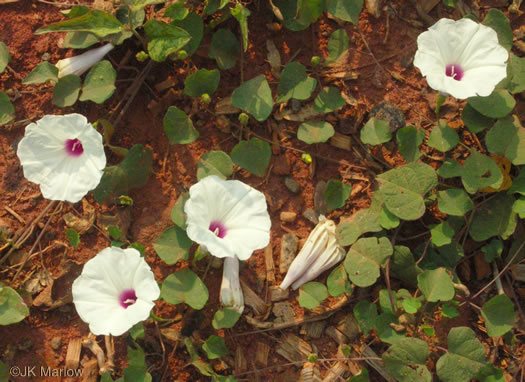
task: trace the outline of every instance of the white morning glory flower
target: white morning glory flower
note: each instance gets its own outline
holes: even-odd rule
[[[18,145],[17,154],[22,165],[25,178],[40,185],[41,192],[46,199],[77,202],[98,185],[102,176],[106,161],[101,135],[93,127],[84,116],[77,114],[69,114],[61,116],[48,115],[26,127],[25,135]]]
[[[414,64],[426,78],[430,87],[445,94],[449,94],[459,99],[464,99],[475,96],[489,96],[497,84],[506,77],[506,62],[508,58],[508,52],[499,44],[497,34],[492,28],[475,22],[467,18],[456,21],[450,19],[442,18],[427,31],[420,34],[417,39],[418,49],[415,55]]]
[[[108,52],[115,47],[110,43],[105,45],[85,52],[85,53],[65,59],[59,60],[55,66],[59,69],[58,78],[71,74],[79,76],[88,70],[94,65],[100,61]]]
[[[279,287],[285,291],[291,284],[294,291],[302,285],[314,279],[323,272],[332,267],[343,259],[345,255],[345,251],[337,242],[335,234],[336,226],[334,222],[321,215],[318,223],[310,234],[301,250],[292,263],[283,281]]]
[[[242,312],[243,298],[239,282],[238,267],[238,260],[247,260],[255,250],[266,247],[269,243],[271,223],[264,194],[237,180],[224,180],[213,174],[202,179],[191,187],[189,191],[190,197],[185,204],[184,209],[187,216],[187,236],[213,255],[220,258],[225,258],[221,291],[221,300],[224,306],[231,307],[236,310]]]
[[[134,325],[148,318],[154,302],[160,295],[160,289],[149,266],[137,250],[132,248],[124,249],[108,246],[85,264],[81,275],[73,282],[72,289],[73,301],[80,318],[89,325],[91,332],[96,335],[122,335]]]

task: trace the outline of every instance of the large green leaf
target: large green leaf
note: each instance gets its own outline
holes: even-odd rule
[[[392,376],[399,381],[408,382],[428,382],[432,381],[432,376],[425,365],[426,360],[430,354],[427,344],[422,340],[415,338],[402,338],[388,349],[382,356],[386,368]]]
[[[203,154],[200,159],[197,165],[197,179],[199,180],[207,176],[212,175],[216,175],[224,179],[230,176],[233,172],[233,163],[230,157],[225,152],[219,151],[210,151]]]
[[[392,137],[391,131],[388,122],[372,117],[365,125],[360,132],[360,138],[363,143],[371,145],[378,145],[390,141]]]
[[[220,358],[228,353],[228,349],[225,343],[223,338],[213,335],[211,335],[204,343],[202,347],[206,353],[209,360],[214,359]]]
[[[311,23],[315,22],[325,9],[325,0],[277,0],[273,2],[280,10],[284,20],[282,22],[285,27],[293,31],[298,31],[303,30],[309,27]]]
[[[498,120],[492,128],[487,133],[485,137],[486,146],[490,153],[503,155],[511,161],[515,165],[520,165],[525,164],[525,129],[521,128],[518,121],[515,121],[514,117],[509,116],[505,118]]]
[[[184,93],[191,97],[199,97],[205,94],[211,95],[217,90],[220,80],[220,73],[217,69],[209,70],[205,69],[201,69],[196,72],[186,77],[184,84]]]
[[[335,133],[333,126],[329,123],[324,121],[309,121],[301,124],[298,129],[297,136],[298,139],[308,144],[320,143],[328,141]]]
[[[242,314],[234,310],[226,308],[220,308],[214,315],[212,322],[212,326],[217,330],[227,328],[232,328],[238,320]]]
[[[317,84],[317,80],[307,76],[306,67],[298,62],[293,61],[286,65],[281,73],[281,75],[277,90],[278,95],[277,102],[284,102],[292,98],[299,100],[304,100],[310,98]]]
[[[510,54],[510,61],[507,65],[507,68],[510,73],[510,82],[508,88],[511,92],[511,93],[516,94],[525,91],[525,58]]]
[[[338,110],[344,106],[345,102],[341,95],[339,90],[335,87],[324,87],[319,93],[316,97],[314,101],[314,111],[321,113],[327,113],[332,112]]]
[[[11,59],[7,46],[2,42],[0,40],[0,73],[4,73],[3,72],[7,66]]]
[[[2,126],[14,120],[15,116],[15,109],[6,93],[2,91],[0,91],[0,126]]]
[[[364,0],[327,0],[326,5],[327,11],[337,18],[346,21],[353,23],[354,25],[358,25],[359,16],[364,2]]]
[[[456,327],[451,329],[448,335],[448,353],[444,354],[438,361],[436,365],[437,374],[441,381],[448,382],[468,382],[478,374],[485,366],[485,349],[481,343],[476,337],[472,329],[465,327]]]
[[[233,162],[255,175],[260,176],[264,176],[269,164],[271,156],[271,149],[269,144],[257,138],[253,138],[248,141],[243,141],[238,144],[232,149],[231,156]]]
[[[16,323],[21,321],[29,315],[29,309],[19,294],[13,289],[0,283],[0,325],[8,325]]]
[[[136,11],[140,10],[149,5],[156,4],[158,4],[166,2],[166,0],[133,0],[133,4],[130,8],[134,11]]]
[[[170,213],[170,217],[173,223],[184,230],[186,227],[186,219],[187,217],[184,211],[184,206],[186,202],[189,198],[189,193],[187,192],[180,195],[177,200]]]
[[[337,29],[332,33],[328,42],[328,56],[326,60],[327,63],[333,63],[337,61],[349,47],[349,39],[348,35],[344,29]]]
[[[70,74],[60,78],[53,89],[52,103],[60,107],[65,107],[72,106],[77,100],[80,92],[81,84],[81,80],[79,76],[72,74]]]
[[[64,41],[64,47],[66,48],[81,49],[85,49],[101,41],[101,39],[94,34],[89,32],[67,32]]]
[[[455,216],[464,216],[467,212],[471,211],[473,207],[473,203],[467,193],[462,189],[450,189],[446,190],[437,192],[438,208],[443,213]]]
[[[366,287],[374,284],[380,275],[380,268],[393,253],[393,249],[388,239],[383,237],[379,239],[373,237],[368,238],[362,238],[353,244],[346,256],[344,263],[345,270],[347,271],[350,280],[356,285],[360,287]]]
[[[354,306],[353,313],[358,323],[361,330],[365,335],[376,327],[376,319],[378,315],[377,309],[376,305],[366,300],[361,300]]]
[[[452,281],[446,269],[444,267],[431,270],[426,270],[417,276],[418,283],[418,287],[429,302],[448,301],[452,299],[455,293]]]
[[[158,239],[153,243],[153,247],[159,256],[166,264],[171,265],[176,263],[181,260],[187,260],[189,255],[189,251],[193,243],[191,239],[189,239],[185,231],[177,225],[170,227],[164,231]]]
[[[345,246],[353,244],[362,234],[370,232],[380,232],[382,228],[379,222],[379,211],[374,211],[370,208],[366,209],[363,209],[355,213],[348,219],[343,220],[336,228],[336,234],[337,240],[340,245]]]
[[[408,247],[404,246],[399,246],[395,245],[394,249],[390,264],[393,275],[397,278],[412,286],[417,286],[417,275],[423,271],[416,263],[413,255]]]
[[[215,59],[220,70],[225,70],[232,69],[235,65],[240,52],[240,43],[233,33],[228,29],[218,29],[213,35],[210,48],[209,57]]]
[[[152,169],[153,158],[151,149],[145,148],[140,143],[132,147],[124,159],[119,165],[109,166],[104,169],[104,173],[98,186],[93,192],[96,202],[101,203],[111,197],[117,197],[127,192],[129,189],[141,186],[146,184]]]
[[[437,185],[437,176],[433,168],[425,164],[416,162],[391,170],[377,176],[380,186],[377,192],[380,199],[384,200],[385,205],[390,212],[401,219],[408,220],[415,220],[421,217],[425,211],[424,196]]]
[[[58,81],[58,68],[45,60],[35,67],[22,82],[24,85],[37,84],[41,84],[50,81],[54,81],[54,82]]]
[[[348,279],[348,276],[344,268],[344,264],[340,264],[330,273],[327,279],[327,288],[330,295],[336,297],[340,296],[344,293],[351,294],[352,290],[352,286]]]
[[[485,187],[491,187],[495,189],[499,188],[503,180],[503,176],[499,167],[491,158],[475,150],[471,150],[471,154],[464,163],[462,167],[461,176],[463,185],[466,191],[472,194]]]
[[[331,179],[327,183],[326,187],[323,193],[323,197],[326,203],[327,213],[344,206],[347,199],[349,198],[352,188],[351,184],[345,184],[338,180]]]
[[[516,103],[514,98],[507,90],[501,89],[496,89],[492,94],[486,97],[472,97],[468,99],[468,104],[474,108],[477,111],[483,115],[490,118],[501,118],[506,116],[511,113]]]
[[[184,47],[192,38],[190,34],[183,29],[172,24],[167,24],[154,19],[150,19],[145,23],[144,28],[147,40],[148,52],[152,60],[160,62],[164,61],[171,54],[176,52]]]
[[[208,300],[209,294],[207,287],[203,282],[193,271],[186,267],[171,274],[166,278],[162,284],[161,291],[161,298],[170,304],[175,305],[184,302],[194,309],[199,310],[203,308]]]
[[[510,298],[503,294],[495,296],[485,303],[482,307],[481,313],[485,322],[487,330],[487,334],[492,337],[498,337],[502,336],[510,330],[511,330],[515,323],[516,319],[514,310],[514,306]]]
[[[476,209],[472,218],[469,232],[471,237],[478,242],[483,241],[495,236],[501,236],[507,231],[508,227],[514,223],[516,218],[515,214],[513,212],[514,197],[508,194],[500,193],[494,198],[487,201],[478,208]]]
[[[191,40],[184,46],[184,51],[186,51],[189,56],[193,55],[200,45],[204,34],[204,28],[203,21],[201,17],[195,13],[191,12],[182,20],[175,20],[170,24],[181,28],[185,30],[191,36]]]
[[[273,108],[273,102],[271,90],[265,76],[262,74],[245,82],[235,89],[232,95],[231,100],[232,105],[252,115],[257,121],[261,122],[267,119],[271,113]]]
[[[411,162],[415,161],[421,157],[421,153],[418,147],[422,144],[425,137],[425,133],[423,130],[415,128],[414,126],[407,126],[397,130],[396,137],[398,144],[399,151],[403,157],[407,162]]]
[[[86,77],[82,88],[82,92],[79,98],[80,101],[85,101],[89,100],[99,104],[103,103],[107,99],[113,94],[116,88],[115,86],[115,82],[117,74],[110,62],[105,60],[96,64],[89,72]]]
[[[121,32],[124,26],[113,16],[98,10],[91,10],[80,16],[43,27],[34,32],[36,35],[52,32],[72,32],[79,31],[90,32],[99,37],[104,37],[111,34],[115,34]]]
[[[507,51],[511,50],[513,43],[513,34],[510,23],[508,19],[503,12],[495,8],[491,8],[488,12],[484,19],[482,24],[490,27],[495,30],[498,36],[498,40],[500,45],[504,47]]]
[[[314,309],[318,306],[328,297],[328,293],[327,289],[325,285],[318,282],[309,282],[299,287],[299,294],[298,299],[299,305],[308,309]]]
[[[485,116],[474,109],[470,104],[466,104],[462,112],[461,116],[464,123],[467,127],[472,133],[478,133],[490,127],[494,124],[494,120],[491,118]]]
[[[167,111],[163,119],[163,128],[169,140],[170,144],[188,144],[193,142],[199,138],[199,132],[193,126],[191,119],[187,116],[185,112],[174,106],[170,106]]]
[[[459,136],[456,131],[447,125],[446,121],[440,120],[437,126],[433,128],[429,136],[428,145],[442,152],[446,152],[454,148],[459,142]]]

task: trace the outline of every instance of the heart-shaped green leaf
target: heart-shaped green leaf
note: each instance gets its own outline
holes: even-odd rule
[[[273,102],[271,90],[264,75],[260,75],[247,81],[246,81],[233,92],[231,99],[232,105],[252,115],[257,121],[261,122],[267,119],[271,113],[273,108]]]
[[[255,175],[260,176],[264,176],[269,164],[271,156],[271,149],[269,144],[257,138],[253,138],[248,141],[243,141],[239,143],[232,149],[231,156],[233,162]]]
[[[170,106],[165,115],[163,121],[163,128],[169,140],[170,144],[188,144],[193,142],[199,138],[199,132],[193,126],[191,119],[187,116],[185,112],[174,106]]]
[[[116,72],[109,61],[105,60],[98,63],[90,70],[85,79],[82,89],[82,93],[79,99],[81,101],[85,101],[89,100],[99,104],[103,103],[106,100],[114,93],[115,89]]]
[[[199,310],[203,308],[208,300],[209,294],[207,287],[197,275],[187,267],[170,274],[162,283],[161,292],[161,296],[167,303],[175,305],[184,302],[194,309]]]
[[[153,243],[153,247],[158,255],[166,264],[171,265],[176,263],[181,260],[187,260],[189,255],[189,251],[193,243],[191,239],[189,239],[185,231],[177,225],[170,227],[164,231],[158,239]]]

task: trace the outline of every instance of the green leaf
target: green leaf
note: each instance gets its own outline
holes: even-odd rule
[[[488,26],[495,30],[498,36],[498,40],[500,45],[504,47],[507,51],[511,50],[513,43],[513,34],[510,23],[504,13],[499,10],[495,8],[491,8],[488,12],[484,19],[482,23],[483,25]]]
[[[260,177],[264,176],[270,162],[271,154],[271,149],[269,144],[257,138],[253,138],[248,141],[243,141],[237,144],[232,150],[230,154],[232,160],[236,164],[255,175]]]
[[[520,193],[518,194],[525,195],[525,170],[520,169],[519,175],[512,180],[512,185],[508,191],[509,194]]]
[[[446,269],[444,267],[431,270],[426,270],[417,277],[419,288],[429,302],[448,301],[454,297],[455,293],[453,283]]]
[[[442,309],[442,315],[447,318],[454,318],[460,315],[456,308],[448,304],[443,304]]]
[[[80,92],[81,84],[81,80],[79,76],[72,74],[70,74],[60,78],[53,89],[52,103],[60,107],[65,107],[72,106],[77,100]]]
[[[420,264],[423,269],[434,269],[438,267],[445,267],[453,270],[454,266],[464,257],[463,248],[455,241],[450,244],[435,248],[432,247],[428,248],[426,256],[421,260]],[[422,255],[424,244],[422,246],[416,249],[416,254]]]
[[[327,142],[335,133],[333,126],[329,123],[324,121],[309,121],[301,124],[298,129],[297,136],[298,139],[308,144]]]
[[[425,137],[425,133],[424,131],[413,126],[408,126],[398,129],[396,133],[396,138],[398,143],[399,151],[403,157],[407,162],[411,162],[415,161],[420,158],[422,154],[419,150],[419,146],[423,143]]]
[[[521,219],[525,218],[525,198],[524,196],[520,196],[520,198],[516,200],[515,201],[513,205],[513,212],[515,212],[519,217]]]
[[[285,66],[281,74],[277,90],[278,95],[277,102],[279,103],[287,101],[291,98],[299,100],[306,100],[311,96],[317,84],[317,80],[307,76],[306,67],[298,62],[292,61]]]
[[[58,81],[58,68],[45,60],[35,67],[22,82],[25,85],[47,83],[45,82],[51,81],[55,82]]]
[[[145,356],[144,352],[140,346],[138,346],[134,349],[128,346],[127,351],[127,359],[129,366],[123,370],[124,377],[123,375],[124,382],[136,382],[151,382],[153,377],[147,372],[148,366],[145,360]]]
[[[455,234],[455,231],[450,224],[446,221],[445,221],[433,226],[432,225],[430,230],[431,236],[431,241],[434,246],[439,247],[446,245],[451,243],[453,238]]]
[[[428,141],[428,145],[442,152],[446,152],[454,148],[459,142],[459,137],[456,131],[452,128],[448,126],[444,120],[440,120],[438,126],[434,127],[430,133]]]
[[[490,118],[502,118],[508,115],[514,109],[516,102],[514,98],[507,90],[501,89],[496,89],[492,94],[486,97],[472,97],[468,99],[468,104],[471,106],[477,111],[483,115]]]
[[[353,244],[346,256],[344,266],[349,276],[349,279],[356,285],[360,287],[366,287],[374,284],[380,275],[380,268],[393,253],[393,249],[389,240],[384,237],[378,239],[374,237],[362,238]]]
[[[418,299],[414,298],[409,298],[411,299],[406,299],[402,300],[402,304],[403,308],[407,313],[411,314],[415,314],[420,309],[422,305],[420,301]]]
[[[102,103],[110,97],[114,92],[116,88],[115,86],[115,82],[117,74],[110,62],[106,60],[103,60],[91,68],[84,81],[81,94],[79,100],[84,101],[90,100],[98,104]]]
[[[422,272],[421,268],[415,263],[414,257],[409,248],[405,246],[395,246],[391,260],[391,270],[394,276],[399,279],[405,282],[411,286],[417,286],[417,275]]]
[[[348,379],[348,382],[369,382],[369,375],[368,370],[364,367],[363,367],[358,374],[356,374]]]
[[[210,364],[203,361],[199,356],[193,344],[192,340],[188,337],[184,338],[184,342],[187,351],[190,356],[190,360],[191,364],[197,368],[200,373],[205,376],[211,376],[216,374]]]
[[[326,187],[323,193],[323,197],[326,203],[327,213],[336,209],[344,206],[346,201],[350,197],[352,187],[351,184],[344,184],[340,181],[331,179],[327,183]]]
[[[193,142],[199,138],[199,132],[193,126],[191,119],[187,116],[185,112],[174,106],[170,106],[167,111],[163,119],[163,128],[167,137],[168,137],[170,144],[188,144]]]
[[[132,147],[122,162],[118,165],[106,167],[100,183],[93,192],[94,197],[97,202],[101,203],[111,197],[117,197],[126,193],[129,189],[142,186],[147,183],[149,176],[152,171],[152,163],[153,161],[151,149],[145,148],[140,143]]]
[[[188,53],[188,57],[194,54],[200,45],[204,34],[204,27],[202,18],[197,14],[192,12],[187,15],[183,20],[176,20],[170,23],[171,25],[176,26],[185,30],[191,36],[191,40],[184,46],[184,50]]]
[[[472,329],[465,327],[456,327],[451,329],[448,335],[448,353],[444,354],[437,362],[436,367],[437,374],[440,379],[445,382],[468,382],[478,374],[485,366],[485,350],[482,344],[476,337]]]
[[[338,29],[332,33],[328,42],[328,56],[325,63],[333,63],[337,61],[349,47],[349,37],[344,29]]]
[[[284,19],[282,22],[285,27],[293,31],[298,31],[303,30],[309,27],[311,23],[315,22],[322,13],[325,7],[324,0],[302,0],[298,1],[282,0],[277,0],[273,2],[280,10]]]
[[[495,189],[498,189],[503,181],[503,176],[499,167],[491,158],[472,149],[470,155],[464,163],[462,169],[461,176],[463,185],[466,191],[472,194],[476,193],[478,190],[489,186]]]
[[[400,220],[394,215],[387,210],[389,209],[383,208],[380,213],[380,224],[382,228],[387,229],[387,230],[396,228],[400,223]]]
[[[2,91],[0,91],[0,126],[2,126],[14,120],[15,116],[15,109],[6,93]]]
[[[393,328],[391,324],[399,325],[399,321],[396,315],[389,313],[383,313],[378,316],[376,320],[376,329],[377,335],[382,341],[386,343],[393,344],[404,338],[404,334],[396,332]]]
[[[508,116],[508,117],[498,120],[492,128],[487,133],[485,137],[486,146],[490,153],[503,155],[515,165],[520,165],[525,164],[525,129],[521,128],[518,123],[512,116]]]
[[[498,295],[493,297],[482,306],[481,314],[485,322],[485,325],[487,329],[487,334],[491,337],[499,337],[503,335],[513,328],[516,320],[514,309],[514,306],[510,298],[503,294],[504,295]]]
[[[472,218],[469,232],[471,237],[476,241],[480,242],[495,236],[499,236],[506,232],[509,225],[515,221],[516,217],[512,210],[515,199],[510,195],[502,193],[487,201],[474,211]]]
[[[3,73],[4,71],[11,59],[7,46],[2,42],[0,40],[0,73]]]
[[[515,55],[511,54],[510,57],[510,61],[507,65],[508,72],[510,70],[510,83],[508,87],[511,93],[516,94],[523,92],[525,89],[525,58],[519,57]]]
[[[166,229],[157,240],[153,243],[153,247],[160,258],[168,265],[176,264],[179,260],[188,260],[189,255],[189,251],[193,243],[188,237],[185,230],[176,225],[174,225]]]
[[[217,89],[220,81],[220,73],[217,69],[209,70],[205,69],[201,69],[185,78],[184,86],[184,94],[194,98],[202,96],[203,94],[207,94],[211,96]]]
[[[432,375],[426,367],[425,362],[430,354],[427,344],[422,340],[415,338],[402,338],[391,346],[382,356],[387,370],[396,380],[406,382],[420,382],[424,381],[428,382],[432,381]]]
[[[205,5],[204,11],[206,15],[211,15],[223,8],[228,4],[229,4],[229,0],[207,0],[206,3],[206,7]]]
[[[503,244],[501,240],[496,239],[492,239],[489,243],[481,248],[482,252],[484,253],[484,257],[487,262],[489,263],[500,257],[503,251]]]
[[[352,292],[352,287],[348,279],[348,277],[343,265],[344,264],[339,264],[330,274],[327,279],[327,288],[330,295],[336,297],[340,296],[344,293],[351,294]]]
[[[9,369],[6,364],[1,361],[0,362],[0,382],[9,382],[9,377],[10,377],[12,373],[10,373]]]
[[[360,138],[363,143],[373,145],[378,145],[390,141],[392,138],[392,134],[388,122],[372,117],[365,125],[361,130],[360,134]]]
[[[242,314],[232,309],[224,308],[220,308],[214,315],[212,322],[213,327],[218,330],[221,329],[228,329],[233,327],[239,319]]]
[[[167,0],[133,0],[133,4],[130,8],[134,11],[136,11],[140,10],[149,5],[156,4],[164,3]]]
[[[67,236],[69,242],[72,247],[77,248],[80,242],[80,237],[77,231],[72,228],[68,228],[66,231],[66,238]]]
[[[438,208],[441,212],[449,215],[458,216],[464,216],[465,214],[473,209],[473,203],[467,193],[462,189],[449,189],[442,191],[438,191],[437,196],[438,204]]]
[[[186,193],[181,194],[178,199],[171,211],[170,216],[173,223],[184,230],[185,230],[186,226],[186,215],[184,211],[184,206],[186,202],[189,198],[189,192],[184,192]]]
[[[493,119],[485,116],[474,109],[471,105],[467,103],[462,111],[461,117],[464,123],[467,127],[469,131],[473,133],[477,133],[481,132],[486,129],[491,127],[494,123]]]
[[[25,303],[20,295],[13,289],[0,283],[0,325],[8,325],[20,322],[29,315],[29,309]]]
[[[210,48],[209,57],[215,59],[220,70],[225,70],[232,69],[236,64],[237,57],[239,56],[240,50],[240,43],[233,33],[228,29],[218,29],[213,35]]]
[[[248,18],[251,14],[249,10],[240,3],[237,3],[235,7],[231,9],[231,13],[234,18],[238,21],[240,26],[243,43],[243,49],[246,53],[248,46]]]
[[[144,29],[148,42],[147,44],[148,52],[152,60],[159,62],[165,61],[167,57],[183,48],[192,38],[190,34],[183,29],[172,24],[167,24],[150,18],[144,25]]]
[[[208,300],[209,295],[207,287],[197,275],[187,267],[170,274],[162,283],[161,292],[161,296],[167,303],[175,305],[184,302],[194,309],[199,310],[203,308]]]
[[[327,113],[335,111],[343,107],[345,103],[344,99],[341,97],[340,92],[337,88],[333,87],[324,87],[321,91],[316,97],[314,101],[314,111],[321,113]]]
[[[379,198],[384,201],[385,205],[390,212],[401,219],[408,220],[415,220],[421,217],[425,213],[424,195],[437,186],[437,177],[433,168],[423,163],[414,162],[380,174],[377,178],[381,186],[376,193]]]
[[[331,13],[335,17],[341,20],[350,22],[355,25],[358,25],[359,16],[364,2],[363,0],[327,0],[326,7],[327,11]]]
[[[370,232],[380,232],[382,228],[379,222],[379,213],[369,208],[367,209],[363,209],[355,213],[347,220],[342,221],[336,228],[336,235],[338,243],[343,246],[347,246],[353,244],[362,234]]]
[[[231,159],[227,154],[222,151],[210,151],[203,154],[200,159],[197,165],[197,179],[200,180],[205,177],[211,175],[216,175],[224,179],[232,175],[233,171],[233,163]]]
[[[113,16],[98,10],[91,10],[80,16],[56,23],[40,28],[34,32],[36,35],[53,32],[77,32],[79,31],[90,32],[101,38],[111,34],[115,34],[121,32],[123,29],[123,25]]]
[[[206,352],[208,359],[216,359],[222,357],[228,353],[228,349],[225,343],[223,338],[213,335],[211,335],[205,342],[202,347],[205,352]]]
[[[314,309],[322,303],[328,296],[328,292],[326,286],[318,282],[309,282],[299,287],[299,292],[298,301],[300,306],[309,309]]]
[[[185,6],[185,2],[183,1],[179,1],[172,4],[167,7],[164,13],[164,17],[168,17],[174,20],[178,20],[178,21],[182,20],[187,17],[188,13],[189,15],[189,11]]]
[[[261,122],[267,119],[271,113],[273,108],[273,102],[271,90],[264,75],[260,75],[245,82],[235,89],[232,95],[231,100],[232,105],[252,115],[257,121]]]
[[[355,306],[353,310],[354,317],[355,317],[358,323],[360,328],[364,335],[368,334],[376,325],[376,321],[378,314],[376,305],[366,300],[360,300]]]
[[[448,158],[446,158],[443,162],[443,163],[437,171],[437,174],[441,177],[446,179],[449,178],[461,176],[463,170],[462,165],[458,162],[452,159]]]
[[[88,32],[67,32],[63,44],[65,48],[81,49],[85,49],[101,41],[95,34]]]

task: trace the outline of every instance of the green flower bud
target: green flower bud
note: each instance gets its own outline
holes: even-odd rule
[[[312,159],[311,155],[307,153],[304,153],[301,155],[301,159],[307,164],[308,164],[312,163]]]
[[[249,120],[249,116],[245,113],[240,113],[238,117],[238,119],[241,124],[241,125],[246,126],[248,124]]]
[[[311,59],[311,65],[315,67],[316,66],[320,65],[322,60],[321,57],[317,56],[313,56]]]
[[[146,61],[149,57],[150,56],[146,53],[147,52],[141,51],[137,53],[136,56],[137,61],[142,62]]]
[[[187,51],[183,50],[181,50],[177,52],[177,59],[184,60],[188,57],[188,55]]]
[[[205,104],[209,104],[211,101],[211,97],[206,93],[205,93],[201,95],[201,99]]]

